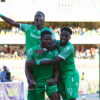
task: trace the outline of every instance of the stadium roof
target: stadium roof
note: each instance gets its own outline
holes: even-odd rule
[[[66,22],[64,21],[69,22],[67,21],[72,22],[85,22],[83,21],[88,22],[86,21],[95,22],[100,21],[100,0],[8,0],[8,1],[1,3],[0,4],[0,13],[1,13],[17,21],[33,21],[34,19],[34,14],[39,10],[45,13],[46,19],[46,21],[63,22],[61,21]]]

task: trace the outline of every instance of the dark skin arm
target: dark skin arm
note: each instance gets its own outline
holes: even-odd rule
[[[58,82],[59,76],[59,64],[55,64],[54,67],[54,73],[53,74],[54,78],[52,78],[48,80],[47,79],[48,85],[52,85]]]
[[[58,62],[65,60],[60,57],[56,57],[56,58],[52,60],[48,60],[42,61],[41,60],[40,65],[44,65],[55,64],[60,63]],[[26,62],[31,66],[34,65],[36,65],[36,61],[32,60],[30,60]]]
[[[47,48],[47,50],[51,50],[50,51],[57,48],[57,42],[54,38],[52,41],[52,45]],[[38,50],[33,51],[36,52],[38,55],[42,55],[45,51],[42,49]]]
[[[5,17],[4,14],[1,18],[6,22],[11,25],[19,28],[20,27],[19,23],[18,23],[11,19],[7,17]]]
[[[29,67],[31,67],[26,61],[25,66],[25,73],[27,80],[29,89],[34,89],[34,88],[36,84],[33,74],[33,72],[29,70]]]
[[[65,60],[63,59],[62,58],[58,56],[59,57],[54,58],[56,59],[50,60],[42,61],[41,60],[40,65],[45,65],[58,63],[61,61]]]

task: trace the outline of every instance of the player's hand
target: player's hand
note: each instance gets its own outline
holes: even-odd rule
[[[62,79],[60,75],[58,81],[58,82],[62,82]]]
[[[28,66],[35,66],[36,64],[37,63],[33,60],[27,60],[26,63]]]
[[[34,84],[32,85],[36,86],[36,81],[35,80],[31,80],[30,83],[30,84]]]
[[[36,82],[34,80],[31,80],[29,84],[28,89],[32,90],[31,89],[33,90],[35,88],[36,84]]]
[[[45,51],[42,49],[37,50],[33,51],[38,55],[42,55]]]
[[[53,78],[52,78],[48,80],[47,79],[47,84],[50,85],[54,85],[57,81]]]

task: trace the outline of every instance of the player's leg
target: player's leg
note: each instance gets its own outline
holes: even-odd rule
[[[35,95],[35,91],[32,86],[28,86],[28,89],[27,100],[36,100]]]
[[[45,90],[43,85],[39,84],[40,85],[37,84],[35,88],[35,93],[36,99],[34,100],[45,100]]]
[[[57,86],[56,84],[50,86],[48,85],[47,84],[45,89],[47,94],[50,99],[51,100],[60,100],[60,97]]]
[[[35,97],[35,90],[31,89],[28,89],[27,100],[36,100]]]
[[[73,75],[69,75],[65,78],[63,79],[65,88],[65,92],[67,96],[67,99],[70,100],[75,100],[78,96],[79,82],[79,74],[77,70],[76,69],[73,73]]]
[[[28,89],[27,100],[37,100],[35,98],[35,94],[34,85],[30,84],[28,77],[27,69],[26,62],[25,64],[25,74],[27,79],[28,85]]]
[[[56,93],[53,93],[49,96],[50,100],[60,100],[60,96],[59,92],[54,92]]]
[[[58,83],[57,86],[62,99],[64,100],[68,100],[66,95],[64,85],[62,81]]]
[[[33,90],[28,90],[27,100],[36,100],[35,97],[34,93],[36,92]]]

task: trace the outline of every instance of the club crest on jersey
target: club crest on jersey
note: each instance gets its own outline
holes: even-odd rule
[[[52,52],[50,51],[49,50],[48,55],[52,55]]]

